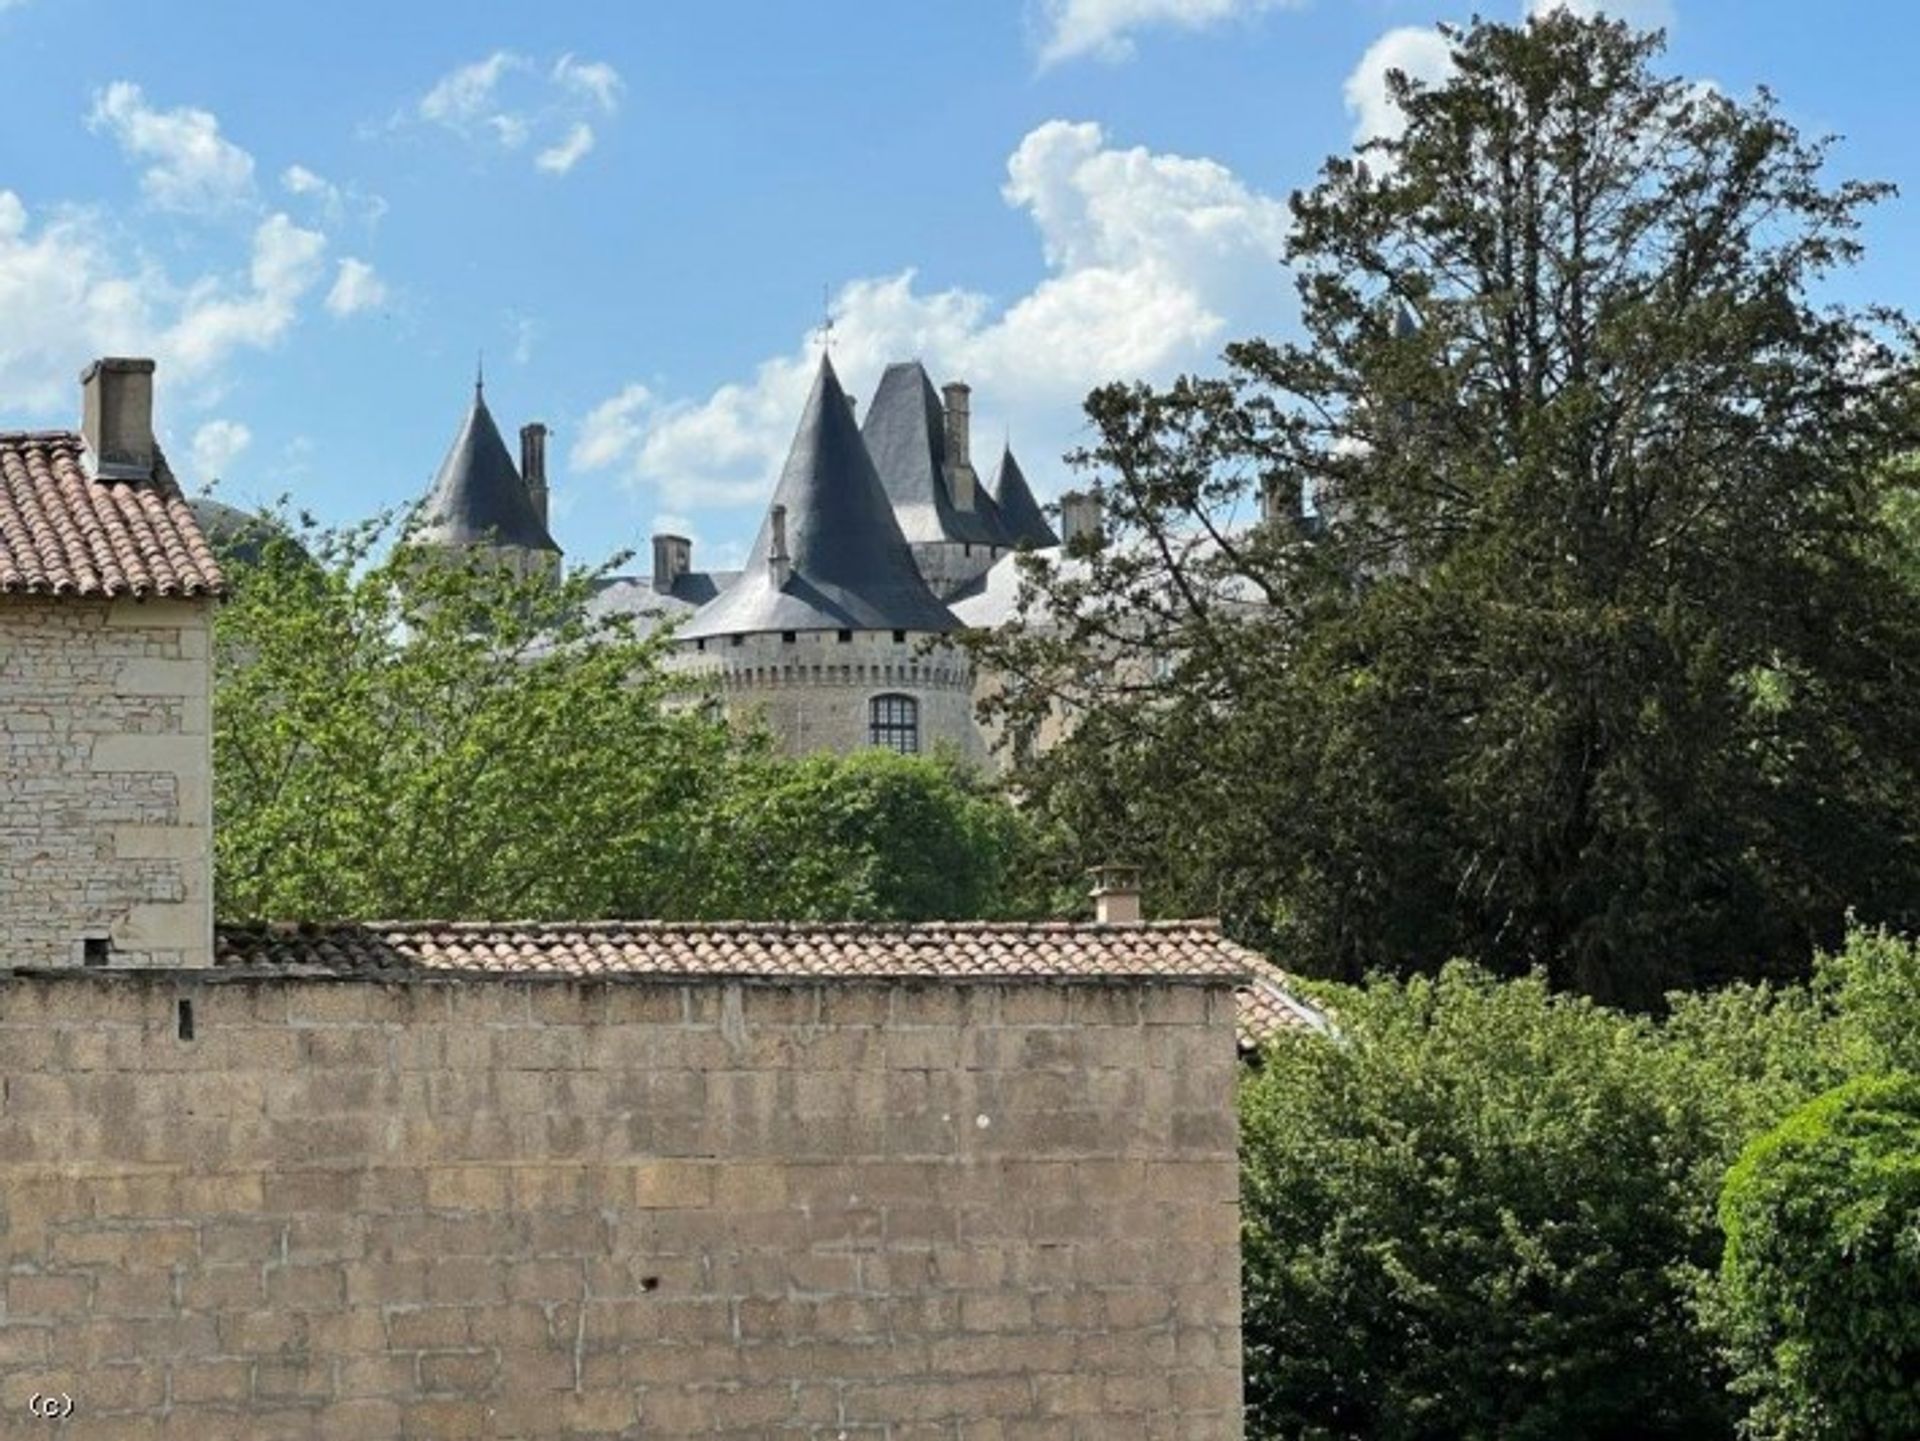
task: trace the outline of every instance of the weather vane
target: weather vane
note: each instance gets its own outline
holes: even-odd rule
[[[830,306],[830,287],[822,285],[822,323],[815,329],[824,353],[830,353],[835,321],[835,317]]]

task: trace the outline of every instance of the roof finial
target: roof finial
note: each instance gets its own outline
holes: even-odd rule
[[[477,352],[475,390],[475,398],[477,403],[483,399],[484,379],[484,350]]]
[[[822,321],[816,330],[824,354],[830,354],[835,318],[830,307],[830,286],[822,285]]]

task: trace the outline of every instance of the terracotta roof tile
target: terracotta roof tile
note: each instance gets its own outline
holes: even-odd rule
[[[650,977],[986,982],[1015,980],[1212,981],[1236,984],[1240,1043],[1250,1048],[1283,1028],[1326,1029],[1325,1017],[1290,992],[1284,973],[1260,956],[1226,938],[1214,922],[1176,922],[1123,926],[1046,923],[809,924],[627,922],[581,924],[445,922],[226,926],[217,932],[216,964],[228,968],[276,968],[346,976],[390,976],[410,972],[497,976]]]
[[[82,597],[173,598],[224,594],[226,582],[163,457],[156,452],[155,477],[142,481],[89,479],[84,468],[84,440],[72,432],[0,432],[0,593]]]

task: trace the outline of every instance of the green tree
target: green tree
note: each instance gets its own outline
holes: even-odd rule
[[[1457,964],[1433,980],[1383,982],[1341,995],[1342,1038],[1282,1037],[1242,1089],[1246,1370],[1252,1438],[1478,1439],[1730,1436],[1732,1420],[1711,1338],[1695,1321],[1696,1280],[1718,1260],[1711,1199],[1728,1150],[1719,1098],[1687,1081],[1653,1025],[1549,990],[1538,978],[1506,982]]]
[[[403,544],[377,557],[391,527],[378,521],[347,532],[269,537],[251,564],[236,564],[234,594],[216,619],[215,766],[217,908],[224,918],[465,918],[651,916],[685,909],[695,817],[729,767],[734,744],[722,727],[671,704],[659,639],[637,639],[620,623],[590,623],[583,607],[594,577],[582,572],[562,583],[519,578],[482,562],[429,561]]]
[[[875,748],[846,757],[820,755],[795,761],[767,756],[738,764],[702,818],[700,894],[687,897],[691,914],[714,918],[887,921],[1012,917],[1046,911],[1047,898],[1030,880],[1029,860],[1036,850],[1031,826],[975,773],[950,758],[907,756]]]
[[[1454,75],[1432,88],[1392,78],[1407,129],[1328,162],[1317,185],[1295,198],[1289,256],[1299,287],[1303,338],[1232,345],[1222,378],[1103,388],[1087,402],[1097,439],[1081,459],[1104,495],[1108,535],[1063,561],[1030,561],[1031,620],[975,642],[1009,683],[997,704],[1017,746],[1064,704],[1085,718],[1074,738],[1026,764],[1017,779],[1036,808],[1061,820],[1087,862],[1118,853],[1149,864],[1164,908],[1217,910],[1315,975],[1432,969],[1454,954],[1641,1006],[1675,986],[1802,970],[1815,945],[1838,942],[1849,905],[1870,922],[1920,919],[1920,606],[1900,575],[1896,465],[1916,437],[1911,337],[1901,317],[1816,304],[1824,280],[1856,258],[1858,217],[1885,187],[1831,179],[1828,145],[1802,139],[1764,92],[1749,101],[1655,72],[1660,40],[1559,10],[1518,26],[1478,23],[1451,33]]]
[[[1920,1079],[1899,1075],[1859,1078],[1806,1104],[1748,1148],[1727,1178],[1719,1208],[1726,1236],[1722,1294],[1737,1372],[1736,1389],[1754,1400],[1747,1434],[1765,1441],[1888,1441],[1920,1435]]]

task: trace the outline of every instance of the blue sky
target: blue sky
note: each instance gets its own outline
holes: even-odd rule
[[[0,425],[72,424],[78,368],[94,353],[156,354],[163,438],[183,478],[218,473],[227,499],[292,498],[329,521],[352,519],[422,492],[460,421],[477,352],[485,350],[489,399],[504,429],[547,420],[558,539],[580,561],[639,544],[659,525],[694,533],[697,565],[738,559],[798,416],[826,288],[836,320],[835,358],[853,394],[868,396],[885,361],[920,354],[936,376],[973,382],[976,460],[1009,433],[1039,491],[1052,496],[1068,481],[1059,454],[1082,437],[1078,398],[1101,379],[1203,368],[1227,338],[1290,325],[1291,291],[1278,264],[1287,195],[1363,126],[1380,123],[1379,70],[1432,65],[1431,23],[1475,8],[1426,0],[972,0],[917,4],[423,0],[292,5],[237,0],[0,0]],[[1671,27],[1671,67],[1742,93],[1765,82],[1804,128],[1844,134],[1837,169],[1905,184],[1871,226],[1875,255],[1844,292],[1920,308],[1910,256],[1920,236],[1909,89],[1920,10],[1899,0],[1852,0],[1816,17],[1789,0],[1614,0],[1620,10]],[[1485,13],[1519,12],[1529,0],[1479,0]]]

